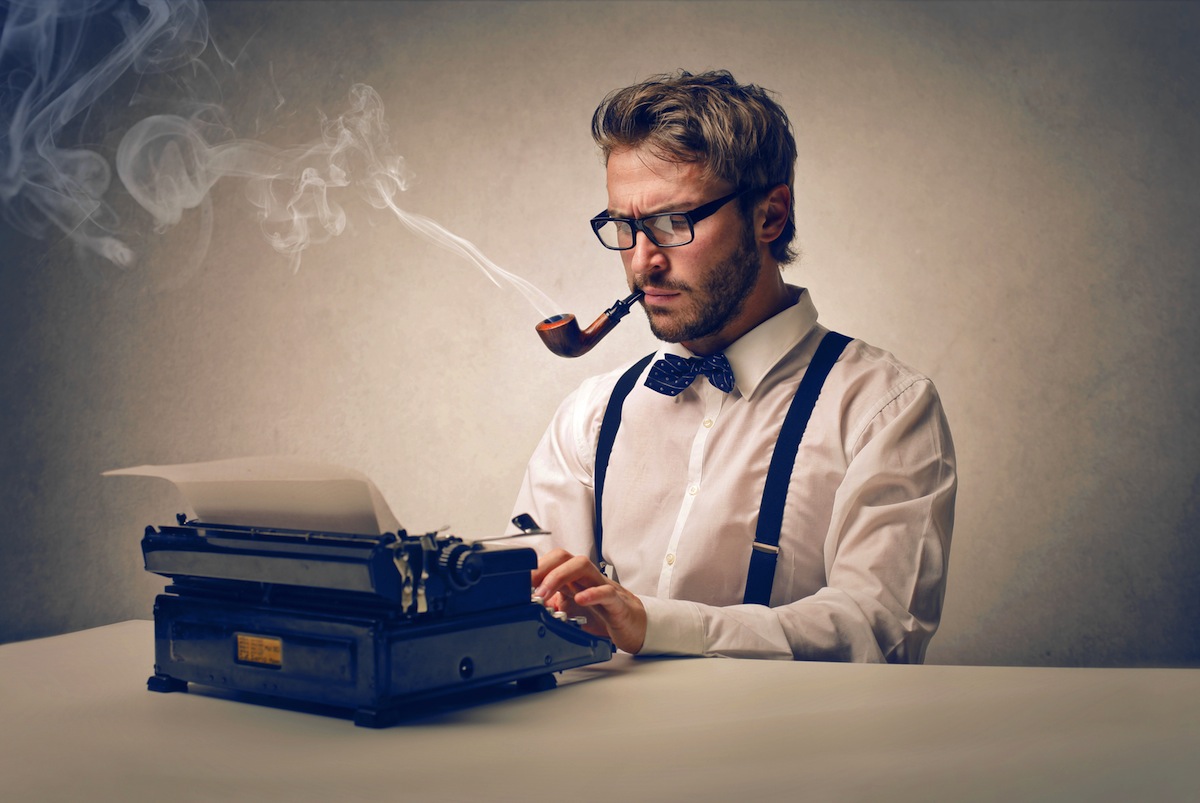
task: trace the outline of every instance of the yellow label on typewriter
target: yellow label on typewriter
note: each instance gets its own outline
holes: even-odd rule
[[[282,642],[280,638],[256,635],[237,633],[237,658],[238,662],[257,664],[267,666],[282,667]]]

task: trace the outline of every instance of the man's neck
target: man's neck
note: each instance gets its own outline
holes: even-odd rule
[[[763,267],[764,278],[747,299],[741,311],[718,332],[692,341],[682,341],[682,345],[694,354],[704,356],[722,351],[739,338],[773,316],[796,303],[798,296],[785,283],[777,266]]]

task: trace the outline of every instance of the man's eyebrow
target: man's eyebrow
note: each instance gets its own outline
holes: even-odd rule
[[[678,202],[670,202],[653,207],[649,210],[643,210],[641,218],[650,217],[663,214],[685,212],[695,207],[695,204],[682,203]],[[631,215],[627,214],[621,214],[614,212],[610,207],[603,214],[609,217],[627,219],[633,219]]]

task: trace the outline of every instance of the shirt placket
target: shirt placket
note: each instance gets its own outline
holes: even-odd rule
[[[704,379],[698,379],[686,393],[695,392],[699,397],[699,402],[703,407],[703,414],[694,436],[690,452],[686,479],[681,490],[682,496],[679,511],[662,562],[656,596],[670,599],[670,588],[675,568],[678,563],[678,553],[681,537],[696,501],[703,491],[703,470],[705,451],[708,437],[715,427],[727,394],[715,388]],[[686,403],[683,397],[678,397],[681,402]]]

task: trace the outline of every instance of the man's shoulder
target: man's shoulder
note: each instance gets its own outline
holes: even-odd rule
[[[892,352],[859,339],[853,339],[847,346],[839,362],[842,366],[842,370],[869,378],[887,384],[910,384],[920,381],[929,381],[929,377],[895,356]]]
[[[908,410],[922,410],[931,415],[940,409],[940,398],[931,378],[898,358],[890,351],[859,340],[854,340],[847,347],[831,376],[838,377],[833,384],[839,397],[838,414],[852,441],[856,441],[872,429],[884,426]]]
[[[892,352],[845,333],[849,340],[833,367],[830,375],[834,383],[859,392],[922,381],[928,381],[928,377],[897,357]],[[794,383],[808,371],[823,341],[832,335],[839,334],[818,325],[774,366],[770,372],[776,376],[775,382],[787,382],[789,375]]]
[[[560,408],[560,415],[568,412],[575,417],[584,419],[598,418],[602,415],[620,378],[657,352],[652,352],[624,361],[608,371],[587,377],[564,399]]]
[[[575,392],[581,402],[593,405],[605,406],[621,378],[631,371],[637,370],[641,372],[645,372],[647,359],[654,357],[657,352],[651,352],[625,361],[608,371],[588,377],[580,385]]]

